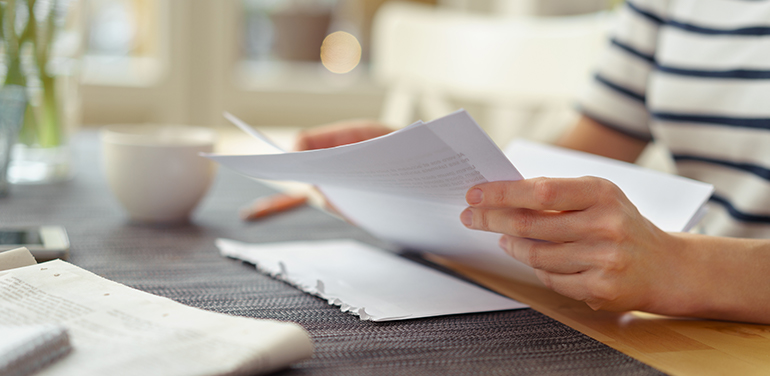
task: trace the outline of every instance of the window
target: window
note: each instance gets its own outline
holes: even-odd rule
[[[310,125],[352,117],[377,117],[384,91],[367,78],[365,56],[360,66],[343,75],[330,72],[309,52],[313,46],[300,50],[281,49],[275,46],[293,47],[300,41],[310,43],[308,33],[281,43],[288,33],[281,27],[312,26],[310,21],[291,19],[292,6],[301,3],[311,4],[319,10],[314,32],[323,39],[332,22],[331,12],[340,10],[345,1],[242,0],[87,0],[88,33],[83,75],[83,115],[85,124],[103,124],[121,122],[166,122],[200,124],[222,124],[221,111],[229,111],[255,125]],[[340,27],[366,34],[349,17]],[[350,4],[379,3],[383,0],[351,1]]]

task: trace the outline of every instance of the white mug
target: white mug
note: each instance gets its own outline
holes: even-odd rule
[[[125,124],[107,126],[102,129],[101,134],[103,153],[103,168],[110,188],[134,222],[154,224],[173,224],[189,222],[190,215],[207,191],[215,175],[216,167],[213,162],[199,155],[202,152],[212,152],[216,141],[216,134],[211,128],[176,125]]]

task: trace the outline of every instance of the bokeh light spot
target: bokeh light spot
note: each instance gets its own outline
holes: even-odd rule
[[[359,63],[361,59],[362,49],[360,44],[356,37],[349,33],[341,31],[337,31],[328,35],[324,40],[321,47],[321,62],[329,71],[340,74],[349,72],[355,68]]]

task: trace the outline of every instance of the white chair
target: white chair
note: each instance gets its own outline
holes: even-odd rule
[[[389,88],[383,108],[381,121],[396,126],[403,126],[418,118],[427,120],[444,115],[464,105],[479,106],[469,110],[497,143],[503,143],[514,137],[524,137],[546,141],[554,139],[568,121],[560,121],[550,118],[555,114],[569,113],[580,90],[590,77],[599,53],[606,43],[606,34],[611,17],[607,14],[544,18],[504,17],[485,15],[476,15],[412,3],[391,2],[384,5],[375,16],[372,33],[371,67],[375,79]]]

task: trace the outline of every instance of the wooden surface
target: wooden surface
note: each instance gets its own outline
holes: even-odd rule
[[[667,317],[640,312],[627,312],[623,313],[600,311],[594,311],[585,304],[565,297],[549,290],[482,272],[441,259],[431,257],[432,261],[445,265],[475,281],[500,293],[527,304],[533,308],[603,343],[662,371],[674,375],[770,375],[770,325],[760,325],[722,321]]]

